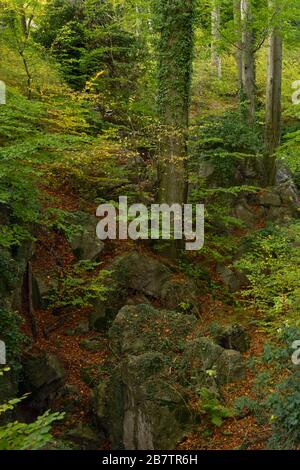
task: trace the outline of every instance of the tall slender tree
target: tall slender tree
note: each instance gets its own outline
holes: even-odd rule
[[[251,0],[241,0],[241,11],[242,33],[242,72],[243,94],[246,101],[247,111],[247,117],[249,124],[253,124],[255,120],[255,72],[254,35],[252,21],[253,21]]]
[[[235,46],[236,50],[235,55],[237,67],[237,74],[239,90],[240,94],[242,93],[243,83],[243,66],[242,49],[241,24],[241,0],[233,0],[233,5],[234,27],[236,40],[235,41]]]
[[[211,21],[211,34],[212,38],[211,45],[211,61],[213,69],[217,72],[218,78],[222,78],[222,60],[218,48],[221,37],[220,33],[221,23],[221,12],[219,0],[212,0]]]
[[[159,45],[158,83],[159,89],[159,112],[163,133],[159,167],[160,189],[159,193],[160,201],[170,204],[177,203],[182,203],[186,202],[187,189],[186,166],[187,153],[186,140],[189,118],[190,91],[193,53],[194,35],[193,27],[194,17],[194,0],[159,0],[158,4]]]
[[[280,143],[281,135],[281,100],[282,78],[282,38],[279,26],[276,20],[277,16],[275,11],[279,9],[279,4],[278,0],[269,0],[269,7],[270,13],[275,19],[275,24],[272,26],[269,38],[268,67],[266,101],[266,115],[265,136],[266,158],[266,183],[271,185],[275,183],[276,161],[275,152]]]

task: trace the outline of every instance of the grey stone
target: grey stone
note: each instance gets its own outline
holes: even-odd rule
[[[198,168],[198,176],[201,178],[208,178],[213,175],[214,171],[215,173],[215,168],[213,164],[211,162],[207,161],[201,161]]]
[[[190,390],[195,391],[200,387],[206,386],[217,394],[221,384],[241,376],[244,368],[242,356],[235,351],[227,351],[207,338],[190,339],[196,330],[197,320],[192,314],[188,316],[170,311],[160,311],[148,305],[130,305],[122,308],[115,319],[109,333],[112,349],[121,359],[112,372],[108,382],[99,384],[93,394],[92,405],[96,420],[107,429],[113,449],[123,449],[130,450],[173,449],[185,435],[193,430],[194,415],[187,405]]]
[[[80,449],[85,450],[95,450],[99,449],[104,439],[104,435],[97,432],[89,426],[84,423],[79,423],[76,427],[68,431],[65,435],[66,438],[71,441],[78,445]]]
[[[171,277],[171,272],[160,262],[153,258],[147,257],[136,252],[131,252],[116,259],[111,267],[114,279],[122,286],[127,289],[131,289],[134,291],[141,292],[148,296],[152,297],[156,299],[160,298],[162,286]]]
[[[223,350],[221,347],[209,339],[204,337],[201,337],[187,343],[183,356],[182,361],[181,375],[183,382],[186,386],[191,385],[194,389],[198,389],[202,387],[207,387],[217,393],[218,392],[217,371],[217,365]]]
[[[97,422],[104,430],[108,431],[107,426],[107,407],[108,385],[109,385],[108,381],[101,381],[93,390],[91,400],[92,410]]]
[[[89,333],[90,329],[89,324],[89,320],[87,319],[82,321],[78,324],[78,325],[73,328],[69,328],[65,330],[64,334],[67,336],[83,335]]]
[[[250,341],[249,337],[247,333],[243,327],[239,325],[232,325],[228,326],[218,326],[212,329],[212,334],[215,342],[225,349],[229,349],[238,351],[243,353],[249,350],[250,345]]]
[[[161,291],[161,298],[162,304],[166,309],[171,310],[180,311],[184,313],[192,313],[198,316],[199,312],[199,302],[197,296],[197,289],[193,282],[185,280],[179,281],[172,279],[163,284]]]
[[[245,364],[242,355],[237,351],[223,349],[222,347],[205,337],[200,337],[188,343],[183,356],[183,366],[182,368],[183,378],[186,384],[191,384],[196,388],[207,387],[217,394],[219,385],[234,382],[243,378],[245,374]]]
[[[250,208],[244,206],[246,205],[243,204],[239,204],[235,207],[234,214],[234,215],[242,221],[246,226],[250,228],[254,227],[257,223],[258,221],[258,217],[254,214],[251,212]]]
[[[97,225],[99,221],[96,217],[82,212],[82,215],[77,215],[76,219],[79,226],[82,226],[82,230],[77,233],[71,238],[70,243],[73,250],[78,260],[97,260],[103,251],[105,246],[103,242],[97,237],[96,230]]]
[[[107,303],[101,299],[94,299],[93,302],[93,310],[90,312],[89,317],[89,328],[97,331],[101,331],[106,327],[107,323]]]
[[[291,206],[295,208],[296,209],[300,207],[299,196],[297,189],[295,185],[292,180],[290,180],[276,187],[276,192],[280,195],[282,202],[285,206]]]
[[[34,406],[38,408],[42,408],[46,405],[47,406],[57,395],[63,389],[65,378],[65,369],[58,357],[52,354],[42,353],[35,356],[29,356],[23,360],[23,365],[24,387],[27,391],[31,393],[30,399],[34,402]]]
[[[192,315],[186,316],[176,312],[162,311],[156,309],[148,305],[138,305],[136,306],[124,306],[117,315],[109,332],[112,346],[116,353],[137,354],[148,351],[179,351],[181,342],[184,342],[187,336],[193,332],[197,323],[196,317]],[[161,330],[163,324],[165,329]],[[162,337],[164,331],[165,338]]]
[[[223,350],[223,351],[217,363],[217,379],[220,384],[225,384],[237,381],[243,379],[245,375],[245,367],[243,359],[241,353],[237,351],[231,350]]]
[[[270,207],[271,206],[279,207],[283,204],[282,203],[280,196],[275,192],[268,191],[264,191],[263,193],[259,195],[259,203],[264,206]]]
[[[130,356],[120,364],[114,372],[111,387],[115,387],[108,403],[108,413],[110,422],[115,424],[110,427],[110,436],[113,448],[131,450],[173,449],[180,440],[192,429],[193,417],[185,401],[185,391],[178,386],[172,387],[166,380],[164,369],[164,358],[162,354],[148,352],[139,356]],[[116,422],[119,416],[123,416],[121,422]]]
[[[12,372],[13,371],[8,371],[1,375],[0,376],[0,404],[4,403],[11,399],[16,398],[16,397],[18,393],[18,375]]]
[[[35,272],[33,276],[32,283],[33,281],[32,288],[33,300],[33,304],[35,308],[46,308],[49,303],[49,296],[54,293],[58,286],[58,279],[54,278],[53,273],[41,272]]]
[[[223,283],[231,292],[235,292],[239,290],[242,285],[245,284],[245,278],[243,274],[232,270],[226,266],[218,263],[217,268],[217,273],[219,274],[220,278]]]

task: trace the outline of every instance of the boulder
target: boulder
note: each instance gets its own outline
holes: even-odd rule
[[[259,201],[260,205],[269,207],[273,206],[276,207],[280,207],[282,204],[281,198],[280,197],[276,192],[268,191],[263,191],[259,196]]]
[[[186,403],[187,396],[184,389],[177,384],[172,384],[166,368],[166,360],[163,354],[154,352],[148,352],[137,356],[129,355],[114,371],[111,384],[112,391],[108,405],[108,411],[111,423],[116,423],[110,429],[110,438],[114,449],[139,450],[150,450],[155,449],[166,450],[175,448],[176,444],[192,429],[193,416]]]
[[[61,400],[62,406],[64,411],[71,416],[79,410],[82,409],[83,404],[82,401],[82,397],[80,392],[77,386],[69,384],[67,384],[62,388],[61,395]]]
[[[199,389],[202,387],[209,387],[213,392],[218,393],[218,390],[216,365],[223,351],[221,347],[204,337],[201,337],[194,340],[187,342],[182,359],[181,378],[182,383],[186,386],[190,386],[195,390]]]
[[[23,389],[31,393],[30,398],[34,407],[40,409],[45,409],[61,391],[64,385],[65,377],[65,369],[58,357],[52,354],[44,353],[40,353],[42,354],[25,357],[23,361]]]
[[[84,423],[79,423],[76,427],[70,430],[66,433],[64,437],[69,441],[73,442],[81,450],[98,450],[103,442],[104,438],[104,435],[97,432],[89,426]]]
[[[286,206],[293,206],[295,210],[296,209],[300,207],[299,195],[296,187],[292,180],[291,179],[286,182],[281,184],[276,187],[277,193],[279,194],[283,204]]]
[[[94,304],[93,310],[90,312],[89,317],[89,328],[92,330],[101,331],[106,327],[107,323],[107,312],[106,303],[101,300],[99,302],[95,301],[93,302]]]
[[[97,260],[103,251],[105,246],[103,242],[97,236],[96,232],[96,228],[98,223],[98,219],[96,217],[86,213],[76,213],[76,215],[73,215],[72,221],[73,225],[78,225],[82,229],[76,230],[74,235],[70,237],[70,243],[73,250],[78,260]]]
[[[113,278],[117,281],[119,285],[127,290],[129,289],[135,292],[140,292],[155,299],[159,299],[161,295],[162,286],[171,276],[170,270],[160,262],[155,259],[143,255],[136,252],[131,252],[120,257],[115,260],[111,267]]]
[[[49,298],[56,290],[58,286],[58,280],[54,277],[53,273],[49,273],[42,271],[44,272],[35,272],[32,279],[32,284],[33,306],[38,309],[41,308],[47,308],[49,302]]]
[[[184,313],[192,313],[198,316],[199,312],[199,302],[197,296],[197,289],[192,281],[184,280],[177,281],[179,280],[170,279],[162,286],[161,293],[161,298],[162,304],[166,309],[171,310],[180,311]]]
[[[107,383],[101,382],[94,390],[92,402],[95,417],[100,426],[108,433],[113,449],[123,449],[130,450],[173,449],[186,434],[192,431],[196,417],[187,404],[192,393],[197,395],[197,390],[202,386],[206,386],[217,393],[219,385],[233,379],[241,378],[244,367],[241,355],[234,350],[232,356],[220,346],[205,338],[197,337],[196,329],[198,320],[194,315],[187,315],[165,310],[160,311],[148,305],[127,305],[119,311],[109,332],[112,351],[120,358]]]
[[[222,282],[228,289],[231,292],[236,292],[242,287],[246,285],[247,285],[248,281],[246,276],[245,273],[241,272],[242,271],[233,270],[224,265],[220,263],[217,264],[217,268],[216,270],[219,275]]]
[[[196,327],[197,321],[196,317],[192,315],[186,316],[179,313],[167,311],[160,311],[148,305],[138,305],[136,306],[124,306],[117,315],[109,332],[112,347],[116,354],[137,354],[149,351],[157,351],[173,353],[182,351],[185,340],[188,335],[193,333]]]
[[[154,258],[133,251],[117,257],[106,269],[111,272],[107,286],[109,289],[108,298],[104,302],[102,297],[93,299],[93,309],[90,314],[89,318],[90,328],[100,331],[106,328],[111,321],[113,321],[119,310],[125,305],[131,305],[150,304],[159,301],[162,307],[167,309],[189,314],[199,315],[199,304],[198,300],[199,292],[198,287],[191,281],[186,279],[178,280],[174,279],[171,271],[162,263]]]
[[[0,375],[0,405],[6,402],[11,399],[16,398],[16,397],[18,393],[18,378],[19,380],[18,374],[15,373],[11,371],[7,371],[9,372],[6,372],[2,375]]]
[[[227,326],[218,326],[212,328],[212,334],[214,339],[216,343],[224,348],[238,351],[243,353],[249,350],[250,345],[250,341],[249,337],[247,333],[243,327],[239,325],[231,325]]]
[[[192,384],[198,389],[202,387],[207,387],[216,392],[218,391],[218,386],[242,379],[245,373],[245,365],[242,356],[238,351],[226,350],[209,339],[204,337],[200,337],[190,342],[188,342],[183,356],[183,368],[182,366],[183,377],[186,384]]]
[[[245,374],[245,367],[241,353],[237,351],[231,350],[223,350],[223,351],[217,363],[217,379],[218,383],[223,384],[232,383],[230,382],[235,382],[244,378]]]
[[[91,404],[94,418],[101,430],[102,428],[106,432],[108,432],[107,424],[107,418],[108,414],[107,409],[107,399],[109,388],[108,389],[109,384],[108,380],[104,381],[101,381],[94,389],[92,393]]]
[[[75,328],[75,334],[81,335],[83,334],[87,334],[89,331],[89,320],[87,319],[78,323],[78,324]]]
[[[160,299],[163,284],[171,277],[171,272],[163,264],[152,258],[140,254],[136,252],[131,252],[124,255],[117,257],[106,269],[112,272],[107,285],[110,290],[106,302],[103,298],[93,299],[93,309],[89,316],[89,320],[90,328],[99,331],[106,329],[110,322],[113,321],[118,312],[124,305],[129,304],[151,303],[151,301]]]
[[[8,249],[1,249],[0,256],[0,270],[1,274],[0,279],[0,307],[1,307],[11,310],[19,310],[22,308],[24,276],[26,272],[27,265],[34,255],[35,246],[33,242],[29,241],[25,241],[19,246],[13,249],[13,253]]]
[[[258,223],[259,219],[257,215],[252,212],[249,206],[245,203],[239,203],[235,206],[234,211],[234,216],[241,220],[247,227],[252,228]]]

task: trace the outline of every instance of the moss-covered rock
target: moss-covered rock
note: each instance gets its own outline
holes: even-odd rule
[[[69,216],[70,223],[74,226],[78,228],[70,238],[70,243],[73,250],[78,260],[97,260],[100,256],[103,251],[105,246],[103,242],[98,238],[96,234],[96,230],[98,219],[94,216],[87,213],[82,212],[78,212]]]
[[[188,280],[177,280],[171,279],[166,282],[162,287],[161,292],[161,298],[163,306],[167,309],[181,312],[189,314],[192,313],[198,316],[199,312],[199,302],[197,296],[198,292],[196,287],[192,281]]]
[[[148,296],[152,297],[156,299],[160,298],[162,286],[170,277],[171,273],[166,266],[155,259],[140,254],[136,252],[132,252],[117,258],[112,265],[113,276],[120,286],[123,286],[126,290],[130,289],[134,291],[141,292]]]
[[[73,442],[80,450],[96,450],[100,448],[102,443],[104,439],[104,435],[98,432],[89,426],[84,423],[79,423],[76,427],[68,431],[64,437],[69,441]]]
[[[247,333],[243,327],[239,325],[231,325],[227,326],[219,326],[212,328],[212,334],[215,341],[219,345],[226,349],[230,349],[238,351],[244,353],[249,349],[250,345],[250,339]]]
[[[195,316],[191,315],[187,317],[179,313],[164,310],[160,311],[148,305],[141,305],[133,306],[129,305],[122,308],[118,314],[109,333],[111,338],[113,350],[118,354],[139,354],[144,352],[153,351],[173,353],[180,353],[183,349],[187,336],[193,332],[197,324],[197,320]]]
[[[114,449],[142,449],[146,450],[157,449],[174,449],[180,440],[193,429],[193,424],[198,418],[188,405],[190,397],[196,395],[198,389],[205,386],[218,393],[219,384],[240,378],[244,369],[242,357],[237,351],[226,350],[212,341],[197,335],[197,318],[192,315],[185,315],[170,311],[160,311],[148,305],[127,305],[120,310],[109,332],[113,351],[120,358],[108,382],[99,384],[94,391],[92,405],[97,421],[107,431]]]
[[[107,407],[110,424],[109,429],[113,448],[130,450],[139,449],[147,450],[156,449],[172,449],[176,444],[192,427],[194,416],[187,404],[186,391],[171,378],[167,364],[169,359],[160,353],[149,352],[138,356],[129,356],[121,362],[114,372],[111,384],[111,392]]]
[[[57,356],[52,354],[42,353],[38,355],[26,357],[23,362],[23,386],[25,390],[31,393],[30,399],[34,408],[41,409],[48,406],[61,390],[64,384],[65,378],[65,370],[63,365]]]

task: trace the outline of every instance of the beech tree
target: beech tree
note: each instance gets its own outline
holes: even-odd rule
[[[255,61],[254,52],[255,48],[254,43],[254,34],[252,24],[252,11],[251,0],[241,0],[241,11],[242,33],[242,93],[246,101],[247,112],[247,116],[249,124],[253,124],[255,120]]]
[[[218,48],[221,37],[220,33],[221,23],[221,12],[219,0],[212,0],[211,23],[211,29],[212,29],[211,33],[212,37],[211,44],[211,61],[213,69],[216,71],[218,78],[222,78],[222,60]]]
[[[266,102],[265,142],[267,162],[266,174],[267,180],[267,184],[273,184],[275,179],[276,166],[275,157],[275,152],[280,143],[281,135],[281,99],[282,77],[282,38],[277,21],[271,28],[269,39],[268,66]],[[274,13],[279,7],[278,0],[269,0],[269,5],[270,13]]]
[[[243,86],[243,69],[242,46],[243,48],[241,33],[241,0],[233,0],[233,6],[234,26],[234,30],[236,38],[235,46],[236,50],[235,55],[237,67],[237,74],[239,90],[240,94],[241,94]]]

